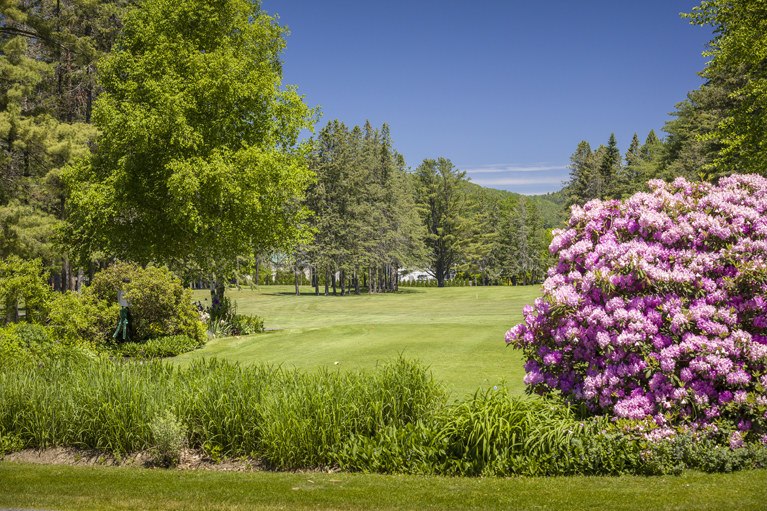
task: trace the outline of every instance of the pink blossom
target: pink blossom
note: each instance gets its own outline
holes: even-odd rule
[[[595,412],[636,419],[668,412],[674,421],[705,426],[716,418],[732,426],[750,421],[754,434],[767,435],[767,419],[760,410],[767,405],[767,178],[755,175],[722,177],[718,184],[695,183],[679,177],[669,184],[657,179],[649,183],[651,193],[638,193],[622,202],[593,200],[582,206],[572,206],[568,230],[555,230],[550,250],[557,260],[543,284],[543,296],[524,309],[524,323],[508,331],[505,340],[523,351],[527,358],[525,383],[537,393],[558,392],[571,401],[585,404]]]

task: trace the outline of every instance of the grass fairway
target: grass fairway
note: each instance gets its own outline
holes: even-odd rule
[[[69,510],[164,510],[187,509],[212,510],[465,510],[472,509],[491,510],[524,509],[547,510],[762,510],[767,500],[767,471],[759,470],[725,474],[705,474],[689,471],[678,477],[613,477],[491,478],[459,478],[350,474],[186,471],[96,467],[42,466],[0,462],[0,507]]]
[[[197,357],[217,356],[245,363],[260,361],[311,370],[319,368],[370,369],[401,354],[408,359],[417,359],[430,366],[436,378],[444,382],[453,396],[458,397],[484,387],[497,385],[504,381],[512,393],[524,393],[521,356],[504,345],[504,333],[522,319],[521,309],[541,294],[538,286],[502,287],[406,288],[399,293],[355,296],[314,296],[313,288],[303,287],[301,296],[295,296],[293,286],[264,286],[257,290],[227,290],[228,296],[237,302],[239,312],[259,315],[264,318],[266,328],[274,330],[261,335],[214,339],[204,349],[176,358],[178,363],[184,364]],[[210,295],[205,291],[198,291],[195,298],[202,299]]]

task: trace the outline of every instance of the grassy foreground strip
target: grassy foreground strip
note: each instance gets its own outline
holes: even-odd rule
[[[274,331],[252,336],[214,339],[202,349],[176,358],[176,363],[184,365],[195,359],[215,356],[243,363],[263,362],[313,371],[319,368],[374,369],[378,363],[402,356],[407,359],[420,361],[429,367],[437,380],[445,382],[453,397],[462,397],[482,387],[491,387],[503,381],[513,394],[524,395],[522,358],[519,353],[506,348],[504,341],[505,331],[522,320],[522,306],[532,303],[541,293],[540,286],[496,287],[404,288],[398,293],[351,296],[313,296],[314,289],[305,285],[301,290],[302,296],[295,296],[293,286],[262,286],[257,290],[228,290],[227,295],[238,304],[238,313],[254,314],[264,318],[266,328]],[[210,294],[206,291],[195,291],[195,299],[202,300]]]
[[[725,474],[705,474],[688,471],[677,477],[620,477],[498,478],[457,478],[344,474],[255,472],[243,473],[95,467],[47,466],[0,462],[0,507],[12,507],[63,510],[116,510],[123,509],[170,510],[174,509],[247,510],[309,509],[316,510],[403,510],[524,509],[687,510],[736,510],[763,509],[767,496],[767,471],[759,470]]]

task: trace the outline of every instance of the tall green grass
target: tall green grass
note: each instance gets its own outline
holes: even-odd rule
[[[245,367],[216,359],[196,361],[183,370],[159,361],[139,363],[84,360],[77,362],[49,360],[40,367],[27,364],[8,364],[0,373],[0,431],[20,437],[26,445],[40,448],[64,445],[126,453],[146,449],[154,445],[150,424],[169,410],[184,423],[189,445],[233,456],[249,455],[261,458],[268,464],[281,468],[328,466],[334,463],[333,453],[352,435],[373,435],[378,429],[393,425],[400,427],[410,422],[427,418],[444,403],[444,391],[421,365],[400,359],[370,372],[347,372],[324,370],[314,373],[304,373],[263,365]]]
[[[120,454],[151,449],[169,462],[182,445],[205,450],[215,456],[251,456],[276,469],[336,467],[351,471],[454,475],[675,474],[687,467],[719,472],[767,465],[767,448],[756,444],[735,451],[715,439],[681,435],[672,441],[655,443],[624,433],[607,418],[580,419],[573,409],[556,402],[511,396],[502,387],[479,391],[463,401],[448,404],[445,392],[423,365],[400,358],[370,371],[345,371],[325,369],[307,373],[268,365],[243,366],[221,359],[201,359],[182,369],[162,361],[130,362],[72,357],[66,359],[4,360],[0,372],[0,440],[32,447],[70,446],[105,450]]]

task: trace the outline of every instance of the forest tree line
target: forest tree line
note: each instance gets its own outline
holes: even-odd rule
[[[189,280],[200,274],[237,275],[268,260],[280,267],[310,269],[316,283],[358,292],[361,286],[373,292],[396,290],[401,271],[428,270],[440,284],[458,274],[479,276],[478,283],[492,283],[504,278],[526,283],[541,278],[546,236],[537,206],[519,196],[487,197],[442,157],[411,170],[394,148],[388,126],[346,128],[339,120],[328,123],[310,144],[298,145],[289,137],[317,117],[289,92],[275,100],[277,107],[251,104],[252,112],[237,111],[259,93],[244,97],[214,96],[219,76],[190,74],[190,67],[201,65],[199,58],[220,45],[214,32],[202,30],[201,13],[187,21],[200,2],[186,0],[175,5],[159,0],[138,4],[120,1],[43,0],[39,2],[8,1],[2,5],[0,37],[0,257],[39,258],[54,271],[53,286],[62,291],[78,288],[87,277],[117,258],[168,265]],[[275,165],[290,169],[300,157],[315,178],[291,171],[288,189],[260,189],[262,195],[291,191],[268,221],[249,221],[265,227],[240,229],[235,220],[225,229],[216,223],[238,213],[247,222],[252,199],[238,196],[244,182],[222,183],[222,172],[246,173],[250,155],[228,158],[244,136],[261,147],[270,141],[281,149],[294,146],[287,161],[257,161],[259,172]],[[282,31],[266,17],[261,26],[276,30],[274,34],[256,34],[260,74],[279,76]],[[252,121],[243,132],[242,119],[288,105],[293,111],[265,140],[264,128]],[[191,92],[181,101],[177,91],[189,82],[206,93]],[[202,47],[187,53],[186,36]],[[260,28],[252,14],[244,24]],[[220,114],[221,106],[229,106],[232,115]],[[271,236],[269,229],[294,232]],[[159,23],[162,18],[173,19],[178,25]],[[195,111],[181,111],[193,102]],[[295,208],[296,197],[304,209]]]
[[[568,206],[594,199],[622,198],[645,188],[649,178],[713,180],[733,172],[767,173],[767,54],[767,0],[705,1],[686,16],[689,22],[714,28],[702,87],[688,93],[664,127],[665,139],[651,131],[642,141],[636,134],[622,156],[614,136],[595,148],[583,140],[571,156],[569,180],[560,192],[532,198],[475,186],[448,159],[437,155],[410,169],[395,148],[388,125],[348,127],[338,120],[327,123],[309,143],[298,140],[299,132],[317,123],[319,112],[306,106],[294,88],[281,85],[285,29],[253,3],[222,0],[216,12],[203,0],[145,0],[139,3],[116,0],[7,0],[0,9],[0,257],[40,258],[55,271],[53,285],[60,290],[77,289],[85,276],[117,259],[169,266],[187,279],[212,272],[219,287],[227,276],[269,259],[296,272],[310,270],[315,286],[341,287],[341,293],[396,290],[399,276],[415,269],[427,270],[440,285],[452,278],[470,276],[479,283],[528,283],[540,280],[547,266],[549,229],[560,226]]]

